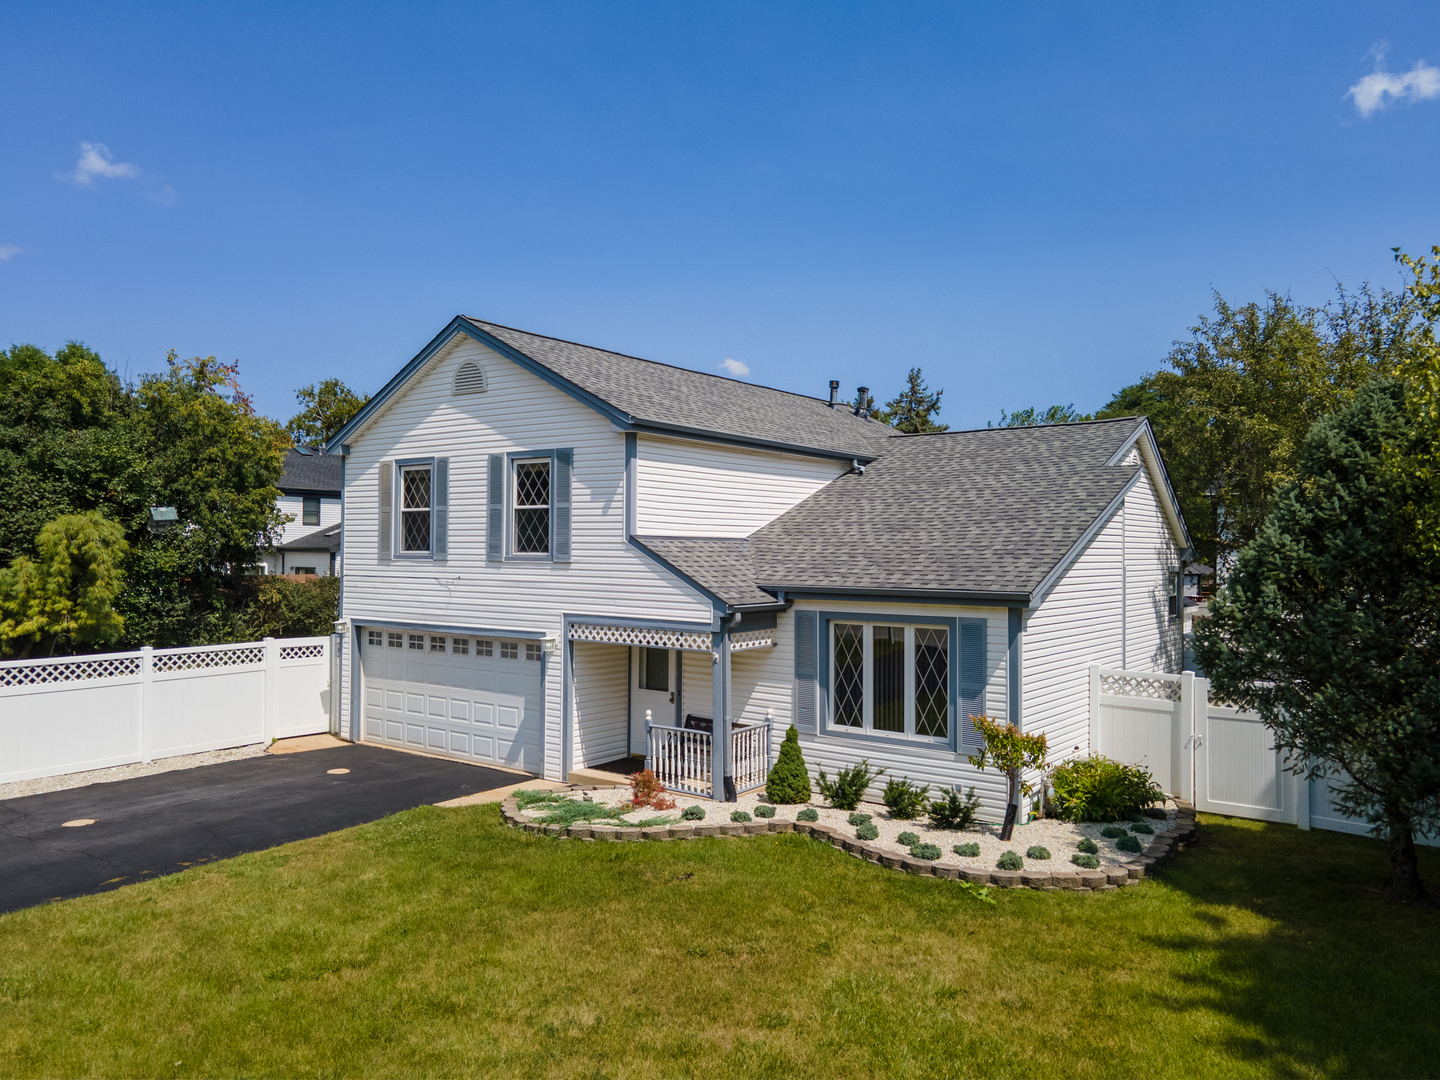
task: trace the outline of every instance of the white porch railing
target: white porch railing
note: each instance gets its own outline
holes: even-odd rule
[[[668,790],[707,797],[711,796],[712,774],[711,769],[712,735],[708,732],[655,724],[647,723],[649,743],[648,763],[660,783]]]
[[[731,741],[731,764],[737,794],[763,786],[767,782],[770,758],[770,735],[772,722],[768,719],[762,723],[743,726],[737,724],[732,728]]]

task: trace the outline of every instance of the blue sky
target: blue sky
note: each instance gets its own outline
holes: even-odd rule
[[[372,392],[458,312],[711,372],[733,359],[753,381],[823,396],[830,377],[890,397],[912,364],[946,392],[942,420],[979,427],[1005,409],[1073,402],[1087,412],[1156,366],[1217,291],[1240,302],[1272,289],[1323,303],[1336,282],[1399,285],[1390,247],[1419,251],[1440,242],[1440,7],[1418,4],[1141,4],[561,3],[493,4],[0,5],[0,343],[84,341],[129,375],[162,367],[166,350],[236,359],[261,411],[288,418],[297,386],[332,375]]]

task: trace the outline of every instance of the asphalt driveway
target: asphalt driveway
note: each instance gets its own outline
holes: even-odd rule
[[[261,757],[0,801],[0,914],[47,901],[116,888],[193,865],[331,832],[416,807],[513,784],[522,778],[513,773],[360,745]],[[95,824],[66,828],[62,822],[90,818]]]

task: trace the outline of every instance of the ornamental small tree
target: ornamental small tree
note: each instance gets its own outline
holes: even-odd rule
[[[810,781],[799,743],[797,730],[792,723],[785,735],[777,759],[768,776],[766,794],[769,802],[777,804],[796,804],[808,802],[812,795]]]
[[[1007,776],[1007,806],[1018,806],[1020,798],[1032,791],[1032,786],[1024,780],[1024,771],[1044,768],[1047,751],[1047,740],[1044,734],[1026,734],[1010,723],[997,721],[983,715],[977,715],[973,719],[976,730],[984,740],[980,753],[969,757],[970,763],[983,770],[993,765]],[[1010,830],[1006,829],[1002,834],[1002,839],[1009,839]]]

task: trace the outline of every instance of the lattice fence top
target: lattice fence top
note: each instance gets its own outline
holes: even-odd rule
[[[1101,673],[1100,693],[1108,695],[1143,698],[1157,700],[1179,701],[1181,696],[1180,682],[1176,677],[1163,675],[1151,676],[1108,674]]]
[[[732,652],[765,647],[773,647],[775,643],[775,630],[771,628],[758,630],[742,631],[732,634],[730,639]]]
[[[280,659],[287,660],[323,657],[325,650],[324,644],[310,644],[308,645],[282,646],[280,650]]]
[[[153,671],[160,672],[228,667],[264,663],[264,646],[251,646],[229,649],[221,649],[159,653],[154,656]]]
[[[32,662],[0,666],[0,687],[30,685],[113,678],[138,675],[141,670],[141,659],[137,654],[96,659],[72,659]]]
[[[712,640],[710,633],[667,629],[572,623],[570,627],[570,640],[577,641],[624,645],[633,645],[690,651],[711,652]]]

